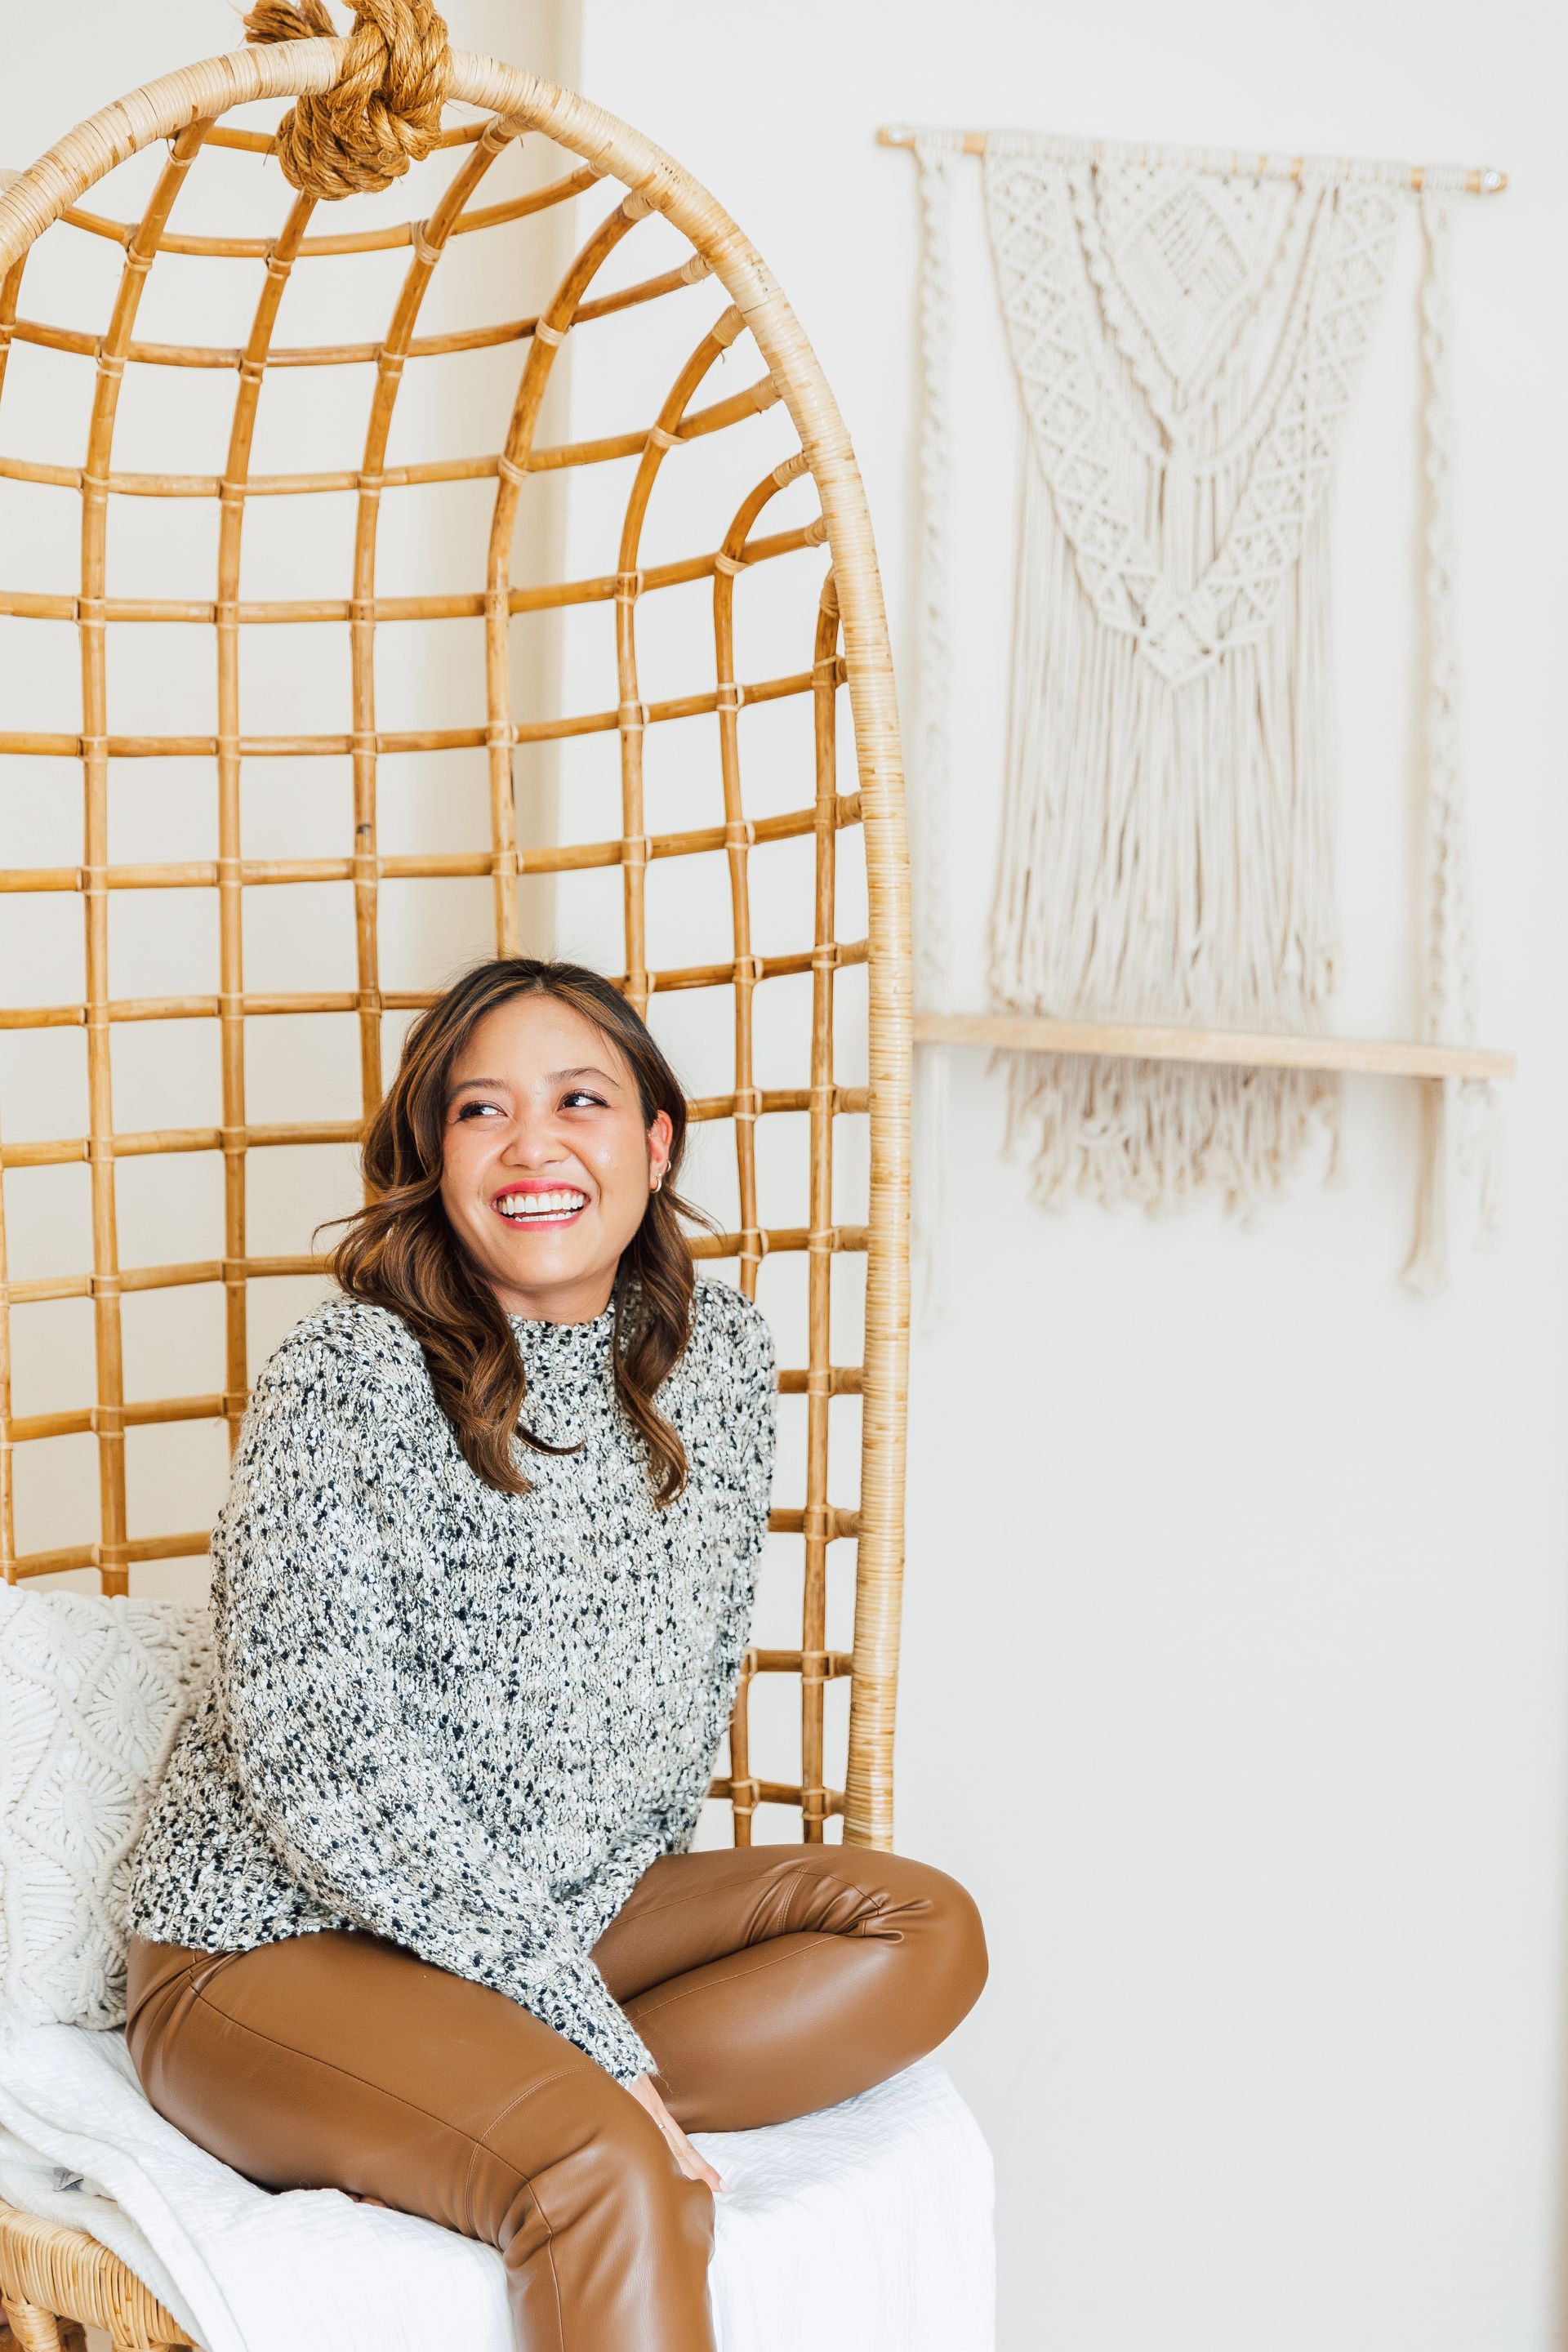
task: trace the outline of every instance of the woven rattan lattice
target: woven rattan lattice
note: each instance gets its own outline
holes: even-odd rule
[[[472,954],[550,944],[615,971],[692,1086],[698,1191],[726,1227],[697,1244],[774,1318],[787,1399],[771,1575],[715,1794],[747,1843],[760,1804],[799,1811],[779,1834],[889,1843],[903,1471],[909,1025],[905,848],[891,681],[875,558],[851,448],[817,363],[760,257],[706,193],[638,133],[532,76],[458,53],[438,150],[391,194],[322,212],[268,161],[278,107],[235,127],[231,109],[330,87],[345,44],[321,38],[226,54],[147,88],[85,123],[0,195],[0,489],[13,521],[0,530],[0,779],[7,780],[6,932],[0,1181],[0,1563],[7,1579],[95,1572],[106,1592],[183,1589],[159,1565],[205,1554],[210,1507],[170,1519],[182,1482],[171,1432],[236,1430],[258,1357],[322,1285],[306,1228],[349,1202],[342,1179],[408,1015]],[[203,1118],[124,1116],[162,1073],[212,1086]],[[162,1209],[184,1245],[135,1263],[127,1227]],[[213,1307],[206,1377],[148,1381],[137,1366],[203,1360],[199,1295]],[[574,415],[605,419],[591,438],[551,438],[567,360]],[[213,341],[161,341],[160,317],[213,317]],[[799,1756],[764,1778],[757,1756],[768,1723],[794,1745]],[[356,445],[329,463],[323,422],[353,414]],[[205,920],[208,968],[163,973]],[[80,984],[50,990],[68,915]],[[223,429],[204,451],[195,392],[219,402]],[[488,415],[489,447],[454,455],[452,435]],[[79,1211],[40,1207],[47,1181],[80,1186]],[[290,1248],[257,1245],[287,1215],[302,1228]],[[210,702],[187,709],[192,675],[210,677]],[[68,671],[73,709],[44,708]],[[67,806],[80,848],[58,853]],[[189,1489],[211,1505],[211,1460]]]

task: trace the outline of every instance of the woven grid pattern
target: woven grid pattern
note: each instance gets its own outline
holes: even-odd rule
[[[0,893],[79,899],[84,944],[80,1000],[0,1008],[3,1028],[84,1032],[85,1131],[0,1143],[0,1561],[7,1580],[95,1570],[105,1592],[126,1592],[135,1565],[205,1555],[206,1529],[133,1527],[128,1501],[127,1435],[163,1423],[238,1423],[258,1353],[256,1287],[320,1274],[310,1252],[259,1255],[247,1243],[258,1163],[278,1149],[352,1146],[377,1101],[405,1018],[436,991],[395,984],[384,950],[388,885],[468,883],[466,955],[532,948],[523,893],[593,878],[618,887],[619,983],[684,1063],[665,1013],[689,1001],[706,1038],[726,1005],[727,1082],[692,1101],[702,1146],[728,1131],[725,1233],[696,1245],[753,1297],[764,1257],[801,1270],[797,1349],[781,1348],[781,1391],[802,1399],[799,1440],[773,1523],[799,1575],[799,1638],[749,1652],[731,1731],[731,1773],[712,1785],[746,1843],[760,1803],[796,1807],[805,1839],[845,1812],[847,1836],[888,1843],[902,1455],[903,1240],[908,1001],[901,823],[875,562],[847,528],[826,569],[827,521],[802,499],[818,476],[853,523],[859,485],[808,349],[775,293],[777,322],[702,281],[761,267],[701,191],[678,191],[716,225],[671,267],[613,277],[605,266],[655,210],[679,214],[665,158],[658,203],[606,177],[605,141],[566,136],[594,110],[484,61],[461,60],[470,103],[505,84],[505,117],[450,124],[430,165],[445,183],[423,220],[342,231],[268,173],[260,184],[279,221],[257,236],[198,234],[202,178],[237,166],[224,150],[267,151],[268,132],[185,119],[135,220],[68,207],[47,236],[110,239],[121,251],[105,326],[33,313],[26,297],[30,245],[2,280],[0,362],[34,345],[92,372],[90,418],[79,468],[13,446],[0,395],[0,480],[69,496],[79,519],[79,586],[49,592],[0,572],[0,631],[63,623],[79,644],[80,728],[0,731],[0,754],[41,764],[83,800],[81,863],[0,871]],[[690,322],[646,421],[585,442],[551,443],[542,427],[552,371],[601,321],[658,310]],[[455,240],[572,208],[575,253],[523,318],[430,331],[425,300]],[[141,369],[221,371],[229,406],[226,458],[217,473],[134,473],[116,467],[116,424],[127,377]],[[489,350],[519,361],[494,454],[394,461],[394,431],[412,363]],[[116,1185],[132,1159],[211,1153],[222,1167],[222,1254],[143,1265],[121,1263]],[[489,501],[483,583],[452,594],[391,595],[378,583],[378,535],[397,496],[476,484]],[[115,995],[110,928],[116,893],[195,892],[216,899],[216,990],[194,995]],[[220,1100],[215,1125],[126,1129],[114,1116],[116,1047],[124,1024],[216,1026]],[[290,473],[255,467],[258,418],[279,374],[306,367],[369,370],[368,419],[358,465]],[[258,1028],[304,1015],[353,1024],[359,1100],[341,1118],[257,1121],[247,1108]],[[246,529],[263,501],[353,499],[351,593],[272,599],[246,593]],[[128,1395],[124,1318],[133,1295],[210,1285],[223,1300],[221,1384],[190,1395]],[[216,501],[216,575],[211,600],[111,593],[111,550],[121,500]],[[212,732],[117,730],[112,648],[154,624],[203,634],[216,678]],[[129,862],[111,854],[110,798],[132,761],[192,762],[216,785],[216,856]],[[483,686],[463,724],[391,729],[378,721],[393,624],[480,625]],[[325,885],[320,926],[352,909],[353,988],[276,990],[247,981],[247,936],[259,893]],[[542,478],[614,478],[620,522],[613,565],[584,577],[519,576],[520,507]],[[273,729],[245,681],[250,645],[267,632],[329,625],[347,639],[342,731]],[[385,331],[370,341],[289,345],[279,330],[291,279],[316,259],[407,251]],[[334,856],[251,854],[247,777],[292,761],[347,763],[353,834]],[[400,762],[456,753],[484,764],[489,838],[484,845],[383,848],[383,807]],[[4,1196],[16,1171],[85,1165],[90,1188],[91,1265],[7,1279]],[[245,265],[259,286],[247,334],[236,346],[162,343],[137,331],[150,286],[170,256]],[[530,614],[574,620],[609,609],[614,652],[589,707],[542,714],[520,690],[515,627]],[[62,1410],[28,1410],[14,1309],[90,1301],[96,1395]],[[567,816],[595,799],[563,769],[551,838],[519,831],[519,762],[539,751],[557,759],[586,738],[615,748],[618,833],[577,839]],[[37,1443],[75,1436],[96,1445],[98,1491],[71,1497],[84,1525],[73,1540],[27,1548],[16,1505],[17,1455]],[[703,961],[655,961],[657,867],[716,863],[727,885],[728,940]],[[696,589],[710,597],[710,676],[694,692],[650,693],[643,619],[663,593]],[[680,451],[730,437],[751,477],[720,528],[677,554]],[[844,558],[863,627],[858,781],[875,775],[881,843],[861,859],[862,792],[839,788]],[[829,1646],[830,1563],[858,1538],[848,1801],[827,1779],[828,1688],[850,1678],[850,1646]],[[758,1775],[750,1706],[757,1675],[798,1691],[799,1776]],[[708,821],[663,826],[649,741],[689,721],[690,790],[710,799]],[[765,572],[774,635],[788,600],[798,656],[788,669],[747,676],[745,601]],[[314,42],[191,70],[297,89],[342,44]],[[537,121],[563,147],[552,172],[500,203],[480,203],[490,170]],[[797,703],[811,724],[769,748],[763,814],[748,791],[751,712]],[[774,430],[817,401],[803,447],[757,468],[759,418]],[[848,1034],[862,1069],[839,1083],[847,1028],[836,1010],[847,974],[862,981]],[[563,953],[605,934],[559,901],[553,929]],[[795,943],[774,950],[778,908],[793,889]],[[623,183],[642,145],[619,125]],[[740,387],[710,382],[734,347]],[[801,1137],[774,1153],[771,1192],[767,1129]],[[871,1261],[873,1281],[845,1288],[845,1267]],[[743,362],[748,327],[773,363]],[[897,1019],[879,1045],[879,992]],[[858,922],[838,937],[847,880]],[[700,1149],[705,1196],[719,1162]],[[860,1198],[846,1219],[845,1165]],[[757,866],[779,858],[759,898]]]

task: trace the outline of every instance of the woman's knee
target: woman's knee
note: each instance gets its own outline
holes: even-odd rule
[[[975,1899],[959,1880],[932,1864],[892,1853],[881,1853],[876,1859],[889,1906],[882,1916],[887,1927],[908,1936],[918,1951],[925,1991],[939,2040],[952,2031],[975,2003],[988,1978],[989,1958],[983,1920]]]
[[[788,1925],[826,1930],[852,1947],[860,1942],[878,1951],[870,1977],[893,1988],[906,2032],[921,2051],[931,2049],[951,2033],[975,2003],[987,1979],[989,1960],[983,1920],[975,1900],[960,1880],[929,1862],[884,1849],[816,1844],[795,1848],[789,1867],[801,1874],[808,1891]]]

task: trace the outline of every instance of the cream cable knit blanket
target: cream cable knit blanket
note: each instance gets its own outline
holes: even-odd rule
[[[393,1312],[339,1297],[310,1312],[284,1340],[257,1380],[213,1545],[216,1675],[177,1742],[133,1857],[127,1923],[144,1937],[235,1950],[332,1926],[384,1935],[435,1964],[508,1993],[626,2084],[654,2063],[589,1954],[653,1859],[689,1846],[738,1681],[767,1523],[775,1435],[774,1344],[763,1314],[728,1285],[697,1285],[690,1343],[658,1396],[689,1453],[689,1484],[678,1503],[655,1508],[643,1445],[616,1403],[610,1361],[611,1309],[584,1325],[513,1321],[529,1370],[526,1424],[548,1442],[586,1441],[574,1455],[523,1454],[533,1492],[520,1499],[486,1487],[463,1460],[410,1328]]]

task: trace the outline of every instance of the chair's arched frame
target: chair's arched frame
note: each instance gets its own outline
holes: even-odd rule
[[[595,863],[621,868],[627,995],[642,1008],[656,987],[729,986],[735,1008],[734,1091],[693,1109],[733,1120],[741,1225],[709,1249],[736,1258],[748,1292],[769,1250],[803,1249],[808,1256],[809,1362],[780,1378],[807,1397],[806,1497],[773,1517],[805,1546],[802,1648],[749,1652],[731,1736],[731,1777],[714,1783],[745,1841],[759,1801],[798,1803],[808,1839],[840,1811],[846,1842],[890,1844],[893,1733],[903,1532],[910,1012],[907,859],[896,712],[885,617],[864,495],[848,438],[818,363],[765,264],[729,216],[671,158],[627,125],[528,72],[454,52],[449,96],[488,113],[441,140],[470,150],[427,221],[317,246],[409,244],[413,258],[385,337],[367,352],[377,372],[363,467],[339,485],[358,494],[352,597],[335,614],[351,630],[353,711],[339,749],[353,761],[355,853],[329,870],[353,888],[358,988],[345,1000],[296,997],[289,1007],[357,1013],[364,1113],[382,1090],[381,1014],[423,1002],[382,988],[377,951],[378,886],[399,870],[490,876],[497,951],[517,948],[517,877]],[[107,332],[55,338],[95,364],[89,444],[79,473],[31,469],[80,495],[81,588],[72,598],[30,596],[0,580],[6,612],[72,620],[80,637],[80,734],[57,740],[0,734],[0,749],[79,761],[86,796],[80,868],[0,873],[0,891],[74,890],[84,906],[85,986],[80,1004],[0,1012],[6,1026],[81,1025],[87,1034],[89,1136],[0,1147],[0,1570],[7,1579],[94,1568],[106,1592],[124,1592],[135,1560],[205,1550],[205,1536],[132,1539],[125,1518],[124,1431],[141,1422],[219,1416],[237,1430],[247,1395],[247,1285],[310,1265],[247,1256],[245,1153],[273,1141],[352,1141],[358,1127],[266,1131],[246,1122],[244,1022],[269,1007],[245,989],[241,893],[260,881],[329,878],[322,860],[266,872],[240,851],[239,770],[256,746],[239,726],[239,641],[256,614],[241,601],[239,555],[257,405],[285,282],[309,241],[310,199],[294,202],[280,235],[256,249],[266,274],[247,347],[217,357],[239,377],[220,499],[216,601],[182,614],[216,629],[218,719],[213,739],[114,740],[106,715],[105,633],[112,623],[154,616],[105,594],[106,513],[114,494],[159,495],[160,484],[113,474],[114,413],[146,277],[159,250],[236,249],[169,232],[174,200],[204,142],[267,149],[268,134],[217,127],[233,107],[330,89],[347,44],[319,39],[239,49],[169,76],[100,110],[0,192],[0,387],[29,250],[62,215],[121,239],[125,259]],[[509,214],[613,177],[626,188],[538,317],[501,331],[529,345],[505,445],[489,467],[497,484],[483,593],[419,602],[432,614],[461,603],[485,622],[487,724],[463,740],[488,746],[492,841],[487,856],[401,861],[376,853],[376,761],[395,744],[375,730],[374,635],[394,605],[376,593],[376,538],[389,426],[428,278],[448,236],[480,223],[468,201],[496,154],[522,131],[541,131],[582,161],[575,174]],[[639,217],[660,213],[693,248],[687,268],[600,299],[599,310],[624,308],[711,272],[732,305],[700,341],[651,427],[627,438],[639,456],[614,578],[584,585],[615,604],[617,708],[553,728],[514,717],[506,640],[512,614],[561,591],[513,587],[509,570],[517,495],[530,471],[544,388],[561,341],[596,310],[588,291],[599,265]],[[801,448],[757,484],[710,558],[668,570],[712,579],[715,691],[661,708],[639,697],[637,604],[658,577],[638,564],[643,518],[668,451],[780,399]],[[79,2322],[106,2326],[116,2343],[186,2340],[143,2288],[89,2239],[0,2210],[0,2288],[28,2347],[79,2342]],[[222,1124],[214,1133],[116,1134],[110,1086],[109,1025],[121,1018],[215,1017],[221,1039]],[[108,894],[121,887],[210,887],[218,893],[218,994],[178,1003],[115,1003],[109,989]],[[225,1255],[216,1265],[121,1269],[116,1239],[115,1161],[132,1153],[216,1150],[225,1168]],[[106,828],[109,761],[141,751],[211,757],[218,783],[218,859],[188,869],[113,866]],[[519,743],[592,726],[619,734],[623,835],[601,845],[535,848],[516,839],[511,760]],[[223,1286],[226,1378],[221,1395],[126,1403],[120,1300],[129,1288],[204,1280]],[[830,558],[808,673],[749,687],[735,675],[734,586],[751,564],[825,540]],[[89,1166],[92,1270],[40,1284],[5,1280],[4,1171],[72,1159]],[[99,1399],[80,1412],[15,1417],[9,1381],[9,1307],[65,1295],[92,1300]],[[721,849],[730,873],[734,957],[722,967],[650,971],[643,907],[648,859]],[[55,1553],[17,1554],[12,1507],[12,1448],[37,1437],[91,1432],[99,1450],[99,1540]],[[642,788],[647,728],[696,709],[712,713],[720,733],[722,826],[649,837]],[[796,815],[748,819],[742,793],[741,707],[794,691],[814,698],[815,803]],[[753,949],[747,860],[759,839],[813,836],[816,882],[812,940],[797,955],[762,957]],[[812,975],[810,1087],[772,1098],[755,1083],[752,1010],[758,984],[785,971]],[[781,1108],[809,1115],[809,1204],[803,1227],[768,1231],[758,1212],[755,1121]],[[803,1771],[799,1787],[757,1780],[749,1770],[745,1698],[754,1673],[800,1676]],[[170,155],[139,224],[105,224],[74,208],[115,165],[161,140]],[[833,1060],[835,973],[857,961],[868,968],[868,1087],[838,1087]],[[863,1230],[833,1223],[833,1125],[844,1117],[869,1119],[868,1216]],[[863,1362],[834,1364],[830,1339],[832,1258],[844,1248],[867,1255]],[[835,939],[836,843],[852,824],[864,830],[868,922],[864,941]],[[861,1396],[858,1504],[835,1508],[826,1488],[830,1400]],[[827,1545],[857,1543],[853,1652],[826,1648],[824,1605]],[[710,363],[748,329],[768,372],[750,391],[700,409],[691,405]],[[851,1681],[845,1790],[824,1785],[823,1689],[842,1674]],[[774,494],[808,473],[820,498],[820,521],[769,535],[756,529]],[[858,789],[839,793],[835,740],[839,687],[848,690]]]
[[[513,329],[530,341],[497,485],[484,593],[488,719],[493,849],[462,866],[493,876],[497,950],[516,947],[516,877],[571,864],[619,864],[624,886],[626,992],[641,1007],[655,986],[731,986],[736,1040],[734,1096],[696,1108],[734,1118],[742,1227],[710,1248],[737,1257],[747,1289],[768,1249],[805,1248],[811,1263],[811,1362],[782,1381],[808,1392],[810,1462],[805,1503],[774,1520],[805,1538],[808,1600],[827,1542],[851,1537],[858,1544],[849,1748],[842,1809],[850,1842],[888,1843],[902,1519],[910,1013],[906,856],[896,719],[886,626],[864,496],[847,436],[815,356],[762,259],[711,197],[651,142],[574,96],[495,60],[455,54],[451,96],[489,110],[491,120],[445,135],[471,148],[436,213],[402,232],[416,247],[400,301],[374,357],[377,382],[357,497],[353,596],[339,609],[353,640],[353,730],[333,745],[353,757],[356,853],[340,866],[354,894],[363,1092],[367,1114],[381,1093],[381,1014],[407,1002],[381,988],[376,952],[378,884],[400,865],[375,855],[375,766],[389,742],[375,733],[372,642],[392,604],[375,597],[375,551],[388,425],[429,272],[493,155],[518,131],[540,129],[584,160],[572,188],[608,173],[629,190],[578,255],[542,317]],[[238,643],[254,613],[239,600],[238,554],[256,404],[283,285],[306,240],[311,204],[300,198],[266,253],[266,281],[246,351],[222,356],[239,374],[222,500],[216,604],[190,610],[217,633],[217,733],[119,744],[106,730],[103,640],[111,622],[144,616],[104,595],[105,514],[111,495],[114,409],[143,283],[160,245],[194,247],[166,231],[175,195],[204,140],[266,147],[266,135],[214,128],[232,106],[330,88],[345,45],[317,39],[223,55],[137,91],[81,125],[0,195],[0,368],[31,244],[116,163],[162,139],[171,153],[142,221],[127,230],[121,290],[105,336],[78,338],[98,372],[89,452],[80,474],[82,568],[79,597],[8,599],[14,612],[56,604],[79,631],[84,714],[79,738],[0,739],[0,746],[79,759],[86,782],[85,852],[79,871],[5,873],[6,889],[77,888],[84,900],[85,1002],[0,1014],[11,1025],[79,1022],[87,1029],[90,1136],[0,1150],[0,1170],[59,1156],[89,1162],[95,1247],[92,1273],[52,1286],[93,1299],[100,1396],[90,1412],[16,1422],[0,1388],[0,1562],[9,1577],[89,1565],[115,1592],[135,1559],[205,1549],[205,1535],[132,1541],[125,1528],[124,1433],[128,1422],[200,1408],[237,1423],[245,1405],[247,1283],[286,1266],[246,1257],[244,1154],[276,1139],[245,1123],[242,1022],[268,1006],[245,993],[240,893],[262,879],[239,856],[237,774],[256,743],[239,732]],[[509,618],[544,590],[513,589],[508,569],[515,508],[548,375],[561,340],[595,310],[584,295],[601,261],[641,215],[656,209],[676,226],[731,298],[644,434],[615,580],[587,584],[615,599],[618,708],[581,719],[534,726],[515,719],[506,656]],[[774,396],[787,405],[802,451],[760,482],[711,559],[717,690],[724,798],[722,832],[647,836],[641,784],[644,730],[674,711],[639,701],[636,608],[656,575],[639,570],[639,528],[668,448]],[[187,880],[216,887],[222,971],[216,998],[130,1007],[109,999],[106,905],[118,886]],[[223,1121],[216,1135],[116,1135],[109,1093],[108,1024],[185,1012],[216,1016],[222,1039]],[[115,1248],[114,1162],[129,1153],[205,1146],[221,1150],[226,1173],[225,1255],[217,1266],[121,1270]],[[220,850],[215,869],[113,869],[107,846],[105,777],[110,759],[141,751],[200,751],[216,761]],[[121,1293],[174,1277],[221,1281],[228,1306],[226,1381],[222,1397],[126,1405],[119,1357]],[[619,731],[624,835],[587,848],[531,850],[515,839],[510,761],[518,742],[595,726]],[[825,536],[831,559],[810,675],[744,687],[734,676],[735,576],[752,562]],[[102,1508],[100,1540],[77,1550],[16,1555],[5,1475],[14,1444],[81,1424],[97,1435]],[[713,847],[721,839],[731,876],[735,956],[727,966],[654,974],[647,965],[642,900],[648,858]],[[818,746],[816,806],[795,817],[747,822],[741,793],[740,706],[787,689],[815,694]],[[815,937],[797,958],[765,960],[752,952],[747,857],[759,836],[809,828],[817,843]],[[810,1103],[768,1102],[752,1083],[751,1006],[758,982],[787,966],[815,975]],[[811,1200],[805,1227],[768,1233],[758,1223],[752,1136],[759,1113],[784,1107],[810,1108]],[[868,1088],[833,1086],[831,990],[835,971],[860,959],[868,966]],[[864,1365],[836,1368],[827,1357],[827,1279],[836,1250],[867,1250]],[[830,1178],[834,1118],[866,1114],[870,1127],[869,1215],[863,1232],[832,1225]],[[825,1487],[827,1402],[847,1387],[863,1392],[860,1491],[856,1509],[833,1508]],[[869,922],[864,943],[833,938],[835,836],[851,823],[864,826]],[[710,364],[745,327],[769,369],[763,385],[703,410],[690,404]],[[821,500],[821,523],[763,538],[753,529],[777,490],[808,471]],[[838,683],[852,710],[859,791],[838,793],[832,754]],[[828,1654],[808,1622],[802,1657],[788,1662],[810,1687],[852,1663]],[[820,1738],[804,1791],[806,1835],[822,1833]],[[735,1757],[737,1830],[764,1792]],[[668,279],[609,297],[607,308],[658,295]],[[47,1286],[0,1287],[0,1346],[6,1305]],[[293,1008],[331,1010],[337,1000],[298,998]],[[323,1130],[291,1129],[289,1140],[331,1139]]]

